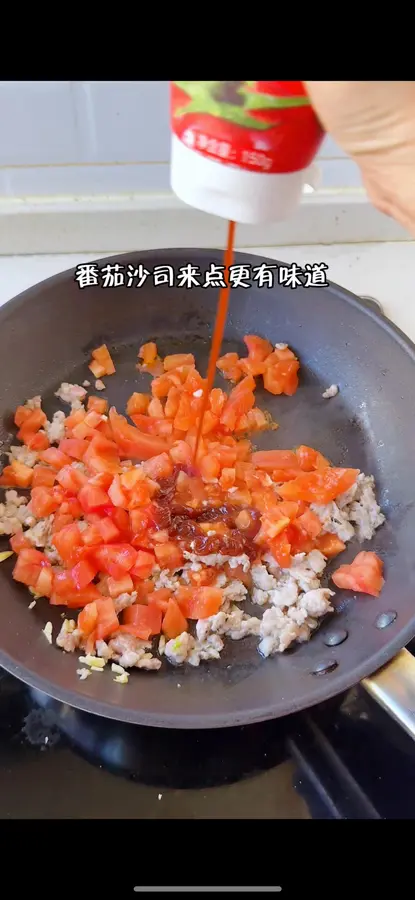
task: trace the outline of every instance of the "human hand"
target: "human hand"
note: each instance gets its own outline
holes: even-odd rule
[[[327,82],[306,81],[305,86],[313,106],[324,128],[347,154],[358,164],[368,196],[377,209],[395,219],[415,237],[415,81],[347,81]]]

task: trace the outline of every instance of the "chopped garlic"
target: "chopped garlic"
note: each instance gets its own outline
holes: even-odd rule
[[[79,676],[80,680],[84,680],[91,674],[91,670],[90,670],[86,668],[81,668],[76,670],[76,674]]]
[[[29,604],[28,608],[29,610],[33,609],[36,605],[36,600],[34,600]]]
[[[90,387],[90,381],[86,380],[84,380],[82,384],[83,387]]]
[[[111,668],[112,672],[114,672],[116,674],[120,675],[124,674],[125,670],[123,667],[115,663],[112,663]]]
[[[52,644],[52,635],[53,627],[51,622],[47,622],[44,629],[42,630],[49,643]]]
[[[128,673],[125,670],[123,673],[115,676],[114,681],[115,682],[121,684],[127,684],[129,679]]]
[[[203,395],[203,390],[201,389],[199,389],[193,392],[193,397],[197,398],[201,398]]]
[[[96,657],[91,655],[88,655],[84,657],[79,657],[79,662],[88,666],[92,668],[101,669],[106,665],[106,660],[100,657]]]
[[[13,551],[5,551],[0,553],[0,563],[4,561],[13,555]]]
[[[105,390],[105,386],[104,382],[100,379],[97,379],[95,382],[95,386],[96,390],[100,391]]]
[[[327,399],[331,398],[335,396],[339,393],[339,389],[338,385],[334,384],[333,384],[323,392],[322,395],[323,398]]]

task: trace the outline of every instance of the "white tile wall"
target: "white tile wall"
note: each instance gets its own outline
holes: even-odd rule
[[[0,120],[2,124],[0,142],[0,197],[125,195],[169,190],[169,100],[168,81],[120,81],[82,82],[56,81],[8,82],[0,81]],[[361,186],[359,170],[328,137],[320,151],[321,186],[329,188],[352,188]]]

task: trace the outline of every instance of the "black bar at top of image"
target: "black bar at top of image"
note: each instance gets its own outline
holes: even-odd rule
[[[148,886],[134,886],[134,892],[143,893],[148,891],[153,893],[168,892],[249,892],[282,892],[282,886],[229,886],[225,887],[205,886],[188,886],[182,887],[174,886],[170,887],[166,886],[162,887]]]

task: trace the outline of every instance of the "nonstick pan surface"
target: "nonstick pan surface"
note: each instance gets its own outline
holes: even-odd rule
[[[266,661],[259,656],[254,639],[228,643],[220,660],[196,668],[163,666],[158,673],[132,672],[128,686],[115,684],[108,672],[81,682],[77,676],[78,654],[66,654],[47,643],[41,629],[51,619],[55,636],[61,624],[61,610],[39,600],[34,610],[28,612],[29,592],[11,580],[12,559],[0,566],[0,665],[33,687],[71,705],[110,718],[156,726],[179,728],[207,728],[239,725],[287,715],[313,705],[343,691],[380,668],[415,636],[415,523],[413,457],[415,409],[415,347],[395,326],[346,290],[334,285],[316,288],[237,288],[232,291],[224,351],[243,351],[243,335],[257,333],[275,342],[288,342],[301,361],[301,386],[295,397],[275,397],[258,389],[258,404],[268,409],[281,428],[258,438],[255,443],[263,448],[294,446],[303,443],[316,447],[336,465],[357,467],[376,478],[378,498],[387,519],[369,545],[350,546],[341,559],[348,562],[359,549],[374,549],[384,559],[386,583],[379,599],[336,592],[336,610],[308,642]],[[110,347],[117,373],[105,380],[109,402],[122,412],[132,390],[145,390],[149,379],[135,371],[138,347],[145,341],[154,338],[162,355],[180,350],[194,352],[199,369],[205,372],[218,295],[218,289],[155,287],[149,277],[141,288],[79,288],[72,269],[32,287],[0,309],[0,388],[1,438],[8,446],[13,432],[12,417],[16,405],[39,393],[49,417],[60,405],[53,394],[62,381],[81,383],[88,375],[87,363],[92,349],[104,342]],[[221,251],[170,248],[101,259],[96,264],[142,265],[151,271],[157,265],[185,266],[189,262],[205,271],[213,263],[222,265]],[[234,263],[252,266],[276,261],[238,253]],[[387,628],[375,627],[380,613],[396,612]],[[335,382],[341,390],[332,400],[322,399],[322,391]],[[333,633],[347,632],[344,642],[330,647]]]

